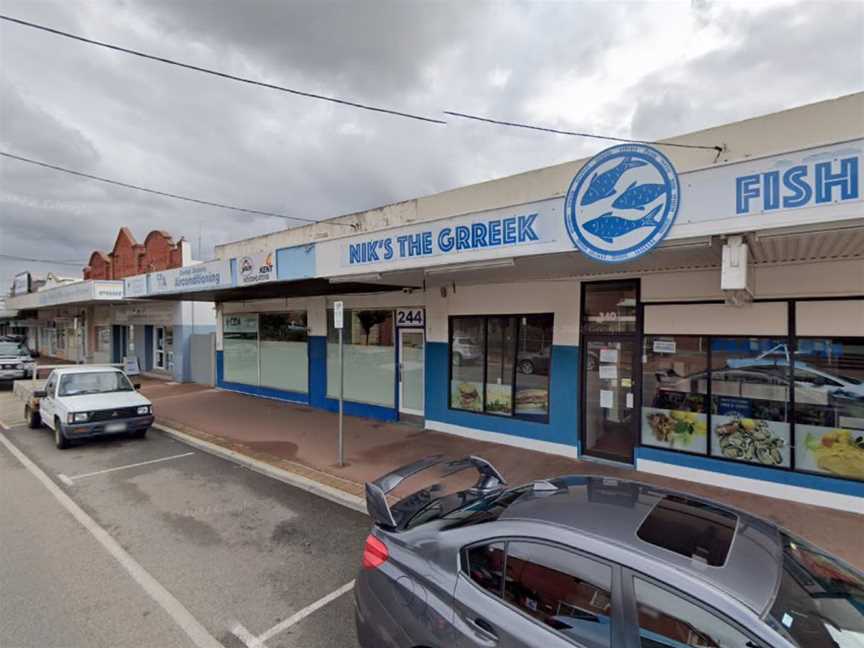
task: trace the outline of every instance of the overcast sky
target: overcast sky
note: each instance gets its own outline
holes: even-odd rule
[[[864,90],[864,2],[545,2],[540,3],[466,2],[231,0],[108,0],[76,1],[0,0],[1,13],[182,61],[311,91],[438,117],[446,109],[561,128],[645,139],[672,135]],[[439,126],[339,106],[228,81],[84,44],[0,21],[0,148],[14,153],[98,175],[220,202],[320,219],[590,155],[605,146],[600,142],[458,121]],[[128,225],[140,242],[152,228],[186,237],[205,259],[216,244],[284,228],[287,222],[184,203],[69,176],[2,158],[0,162],[0,254],[85,262],[93,249],[111,249],[119,226]],[[81,267],[0,259],[0,292],[5,292],[14,273],[25,270],[80,276]]]

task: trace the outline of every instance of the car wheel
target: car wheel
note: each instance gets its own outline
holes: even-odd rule
[[[535,369],[534,365],[531,361],[526,359],[521,361],[518,366],[520,372],[524,374],[533,374]]]
[[[38,411],[32,410],[29,405],[25,407],[25,417],[28,423],[29,428],[34,429],[39,429],[41,426],[41,417]]]
[[[148,430],[144,428],[144,430],[137,431],[132,433],[132,438],[139,439],[144,439],[146,436]]]
[[[70,444],[68,439],[63,433],[62,429],[62,425],[59,420],[55,420],[54,438],[55,444],[58,449],[64,449],[68,448]]]

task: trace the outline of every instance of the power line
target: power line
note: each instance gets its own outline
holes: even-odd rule
[[[88,265],[86,262],[64,261],[18,256],[0,253],[0,258],[21,261],[50,264],[76,266],[80,267]]]
[[[495,119],[453,111],[443,111],[445,114],[466,119],[499,125],[557,134],[625,143],[636,143],[649,145],[695,149],[713,150],[719,152],[723,152],[723,147],[719,146],[695,145],[690,144],[670,143],[614,137],[573,131],[563,130]]]
[[[271,89],[309,98],[316,99],[365,110],[388,114],[420,121],[438,124],[447,124],[443,120],[386,108],[379,107],[357,102],[299,90],[235,75],[208,68],[198,66],[124,47],[88,38],[35,23],[0,14],[0,19],[21,25],[79,41],[147,59],[220,77],[239,82]]]
[[[244,208],[162,191],[106,178],[58,166],[0,150],[0,156],[85,178],[161,196],[219,208],[258,215],[315,223],[322,222],[312,219],[265,211]],[[352,224],[332,222],[331,225],[339,225],[353,228]]]

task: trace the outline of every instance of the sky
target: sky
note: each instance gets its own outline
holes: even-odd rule
[[[592,155],[607,146],[600,141],[526,131],[448,118],[441,111],[453,110],[555,128],[653,140],[864,90],[864,2],[583,2],[496,2],[372,0],[294,2],[289,0],[88,0],[0,0],[0,13],[153,54],[316,93],[447,119],[448,125],[437,125],[341,106],[238,83],[112,51],[0,21],[0,150],[92,174],[208,200],[318,220]],[[0,158],[0,254],[53,260],[50,264],[0,258],[0,294],[7,292],[14,274],[23,271],[78,276],[93,249],[111,250],[120,226],[128,226],[140,243],[153,228],[189,240],[196,259],[212,258],[214,245],[290,227],[300,222],[227,211],[132,191]]]

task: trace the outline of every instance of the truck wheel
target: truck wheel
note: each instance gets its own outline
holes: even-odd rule
[[[41,417],[38,411],[34,410],[28,405],[25,408],[25,417],[28,423],[28,426],[32,429],[39,429],[41,426]]]
[[[144,439],[146,436],[148,429],[145,428],[144,430],[140,430],[133,433],[131,434],[132,438],[139,439]]]
[[[70,446],[69,441],[65,436],[62,431],[62,425],[58,418],[55,422],[54,436],[55,444],[58,449],[66,449]]]

